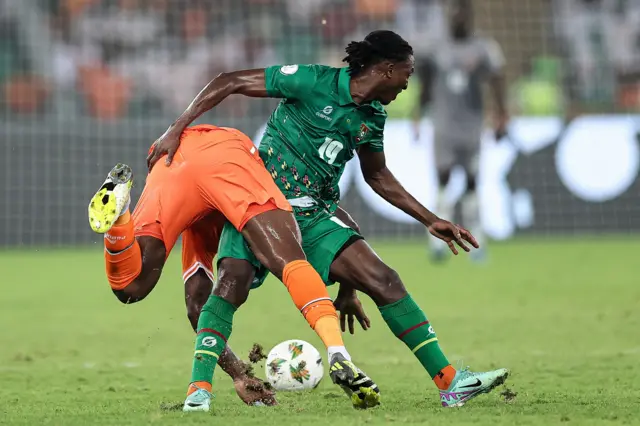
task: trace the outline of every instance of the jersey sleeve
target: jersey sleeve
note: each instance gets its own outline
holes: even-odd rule
[[[265,79],[267,92],[270,97],[296,99],[310,94],[318,78],[318,70],[316,66],[312,65],[286,65],[284,66],[278,65],[269,67],[265,69]]]
[[[384,150],[383,138],[384,128],[386,120],[386,113],[377,113],[370,119],[361,125],[359,133],[356,137],[356,145],[359,147],[366,145],[370,151],[379,152]]]
[[[499,44],[495,40],[491,39],[487,39],[484,44],[486,55],[487,66],[490,73],[495,74],[501,72],[505,65],[505,58],[502,50]]]

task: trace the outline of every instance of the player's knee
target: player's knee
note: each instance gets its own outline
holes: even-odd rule
[[[398,273],[393,269],[381,262],[379,266],[371,269],[370,276],[366,279],[369,283],[366,287],[370,288],[369,295],[378,306],[384,306],[395,302],[405,297],[407,293]]]
[[[229,258],[224,258],[219,261],[218,268],[218,280],[212,293],[222,298],[236,307],[239,307],[246,302],[255,274],[255,269],[251,263],[245,260]]]
[[[242,231],[244,237],[251,247],[257,260],[279,279],[281,279],[285,266],[292,261],[307,259],[300,245],[301,240],[300,231],[293,215],[289,212],[281,210],[272,210],[260,214],[249,220]]]
[[[125,304],[132,304],[143,300],[154,288],[158,281],[165,262],[165,249],[162,241],[153,237],[141,237],[137,239],[142,259],[141,264],[127,276],[122,276],[116,277],[110,276],[109,280],[114,294],[118,300]]]
[[[134,282],[124,288],[116,290],[117,289],[112,289],[113,293],[120,302],[124,304],[131,304],[136,303],[143,300],[151,291],[144,291]]]
[[[451,174],[451,169],[449,168],[443,168],[445,169],[440,169],[437,171],[438,179],[439,186],[442,187],[447,186],[449,182]]]

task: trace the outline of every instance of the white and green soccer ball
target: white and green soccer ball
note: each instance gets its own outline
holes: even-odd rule
[[[289,340],[280,343],[273,348],[268,354],[265,366],[267,379],[272,386],[278,391],[291,391],[308,390],[317,387],[324,375],[324,370],[322,358],[319,352],[314,346],[307,342],[302,340]]]

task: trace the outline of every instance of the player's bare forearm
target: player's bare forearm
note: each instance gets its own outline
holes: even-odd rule
[[[496,110],[497,114],[501,117],[507,117],[506,96],[506,80],[504,74],[499,73],[492,76],[490,82],[491,91],[493,95]]]
[[[252,97],[267,97],[264,69],[254,69],[250,70],[243,70],[220,74],[208,83],[194,99],[185,111],[174,123],[168,131],[182,131],[204,113],[215,107],[227,97],[233,94],[240,94]]]
[[[218,364],[231,378],[235,380],[243,378],[246,374],[246,370],[245,365],[235,354],[227,344],[224,350],[219,357]]]
[[[386,160],[383,152],[376,152],[369,150],[365,147],[360,149],[358,153],[362,172],[366,182],[375,192],[388,202],[406,213],[423,224],[427,227],[440,219],[420,203],[409,193],[405,189],[386,166]]]

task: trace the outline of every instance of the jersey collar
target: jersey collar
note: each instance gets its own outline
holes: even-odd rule
[[[348,72],[348,68],[343,66],[340,70],[338,81],[338,95],[339,101],[341,106],[344,106],[355,103],[353,99],[350,92],[350,82],[351,78]]]

